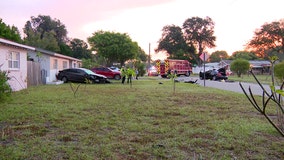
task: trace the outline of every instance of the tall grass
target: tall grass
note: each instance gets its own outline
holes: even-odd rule
[[[18,92],[13,93],[13,102],[0,104],[0,129],[1,133],[0,146],[0,159],[284,159],[284,140],[253,108],[246,99],[244,95],[186,83],[176,83],[176,90],[173,94],[171,81],[153,78],[149,79],[134,80],[131,88],[128,84],[123,85],[116,81],[112,84],[98,85],[81,85],[75,98],[69,84],[57,85],[49,85],[34,87]]]

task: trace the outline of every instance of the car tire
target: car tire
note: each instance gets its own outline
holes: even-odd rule
[[[121,76],[119,75],[115,75],[114,78],[116,80],[120,80],[121,78]]]
[[[69,82],[68,81],[67,77],[64,76],[64,78],[63,76],[61,80],[65,83]]]

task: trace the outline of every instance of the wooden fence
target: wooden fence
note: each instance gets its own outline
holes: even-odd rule
[[[27,64],[27,84],[28,88],[30,86],[36,86],[44,83],[42,83],[42,79],[41,70],[40,63],[35,62],[31,61],[28,61]]]

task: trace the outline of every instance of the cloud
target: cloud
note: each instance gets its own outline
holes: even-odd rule
[[[215,23],[215,34],[217,38],[216,45],[216,50],[225,50],[230,54],[237,50],[242,50],[244,44],[252,38],[254,30],[261,27],[265,22],[271,22],[283,18],[282,9],[284,2],[283,0],[265,0],[259,1],[237,0],[200,0],[196,1],[190,0],[82,0],[78,1],[62,0],[14,0],[4,1],[1,4],[0,16],[7,25],[14,25],[21,30],[24,26],[31,16],[48,15],[61,21],[66,27],[68,32],[68,36],[72,38],[79,38],[85,41],[87,37],[91,36],[94,31],[102,30],[114,31],[128,33],[133,40],[138,42],[141,47],[147,52],[150,42],[152,49],[151,53],[154,53],[153,49],[157,46],[155,43],[160,39],[163,26],[172,24],[181,26],[186,19],[196,16],[203,18],[209,16]]]
[[[31,16],[46,15],[50,16],[54,19],[58,19],[69,28],[73,30],[80,30],[79,28],[83,26],[85,23],[89,23],[103,20],[108,19],[126,10],[130,9],[156,5],[173,1],[174,0],[109,0],[82,0],[78,1],[62,0],[27,0],[23,1],[15,0],[10,0],[1,2],[0,18],[9,25],[15,25],[20,29],[24,27],[25,22],[29,20]]]

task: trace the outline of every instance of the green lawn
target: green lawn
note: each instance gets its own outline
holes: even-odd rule
[[[236,75],[232,75],[228,76],[228,80],[240,82],[243,82],[256,83],[256,81],[253,76],[254,75],[248,74],[244,74],[246,75],[241,75],[241,77],[239,77]],[[270,84],[272,83],[271,76],[272,75],[268,75],[264,74],[262,75],[256,75],[257,79],[263,84]],[[198,77],[200,76],[198,74],[195,74],[191,76]],[[276,85],[278,85],[281,83],[277,81],[278,80],[276,78]]]
[[[183,83],[176,83],[176,89],[173,93],[173,83],[169,80],[163,80],[152,77],[133,81],[133,85],[123,85],[118,81],[108,84],[81,85],[75,98],[69,84],[57,85],[44,85],[13,93],[13,100],[9,102],[0,104],[0,159],[31,159],[35,160],[48,159],[118,159],[198,159],[268,159],[273,160],[284,159],[284,138],[256,111],[243,94],[203,87],[195,84]]]
[[[256,81],[253,76],[254,75],[250,75],[246,74],[247,75],[243,75],[240,77],[236,76],[238,75],[233,75],[229,76],[229,79],[232,80],[236,81],[245,82],[256,83]],[[272,80],[271,75],[256,75],[257,78],[261,83],[266,84],[271,84],[272,82]]]

